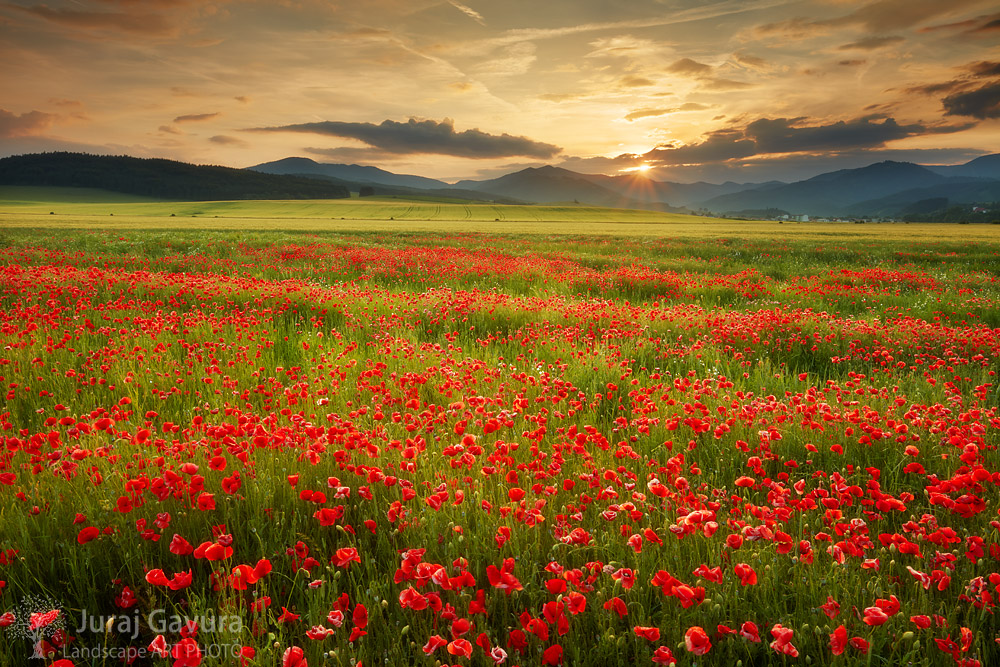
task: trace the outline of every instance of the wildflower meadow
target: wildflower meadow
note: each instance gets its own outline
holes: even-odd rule
[[[0,445],[0,664],[342,667],[472,665],[995,665],[1000,663],[1000,471],[997,373],[1000,350],[1000,242],[962,240],[962,235],[853,241],[848,233],[786,240],[776,231],[744,238],[401,233],[97,230],[5,230],[0,256]]]

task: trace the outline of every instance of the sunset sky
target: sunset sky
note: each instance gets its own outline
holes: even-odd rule
[[[996,0],[751,0],[711,2],[688,0],[374,0],[201,1],[197,0],[14,0],[0,3],[0,155],[56,150],[125,154],[242,167],[290,156],[307,156],[322,162],[356,163],[447,179],[492,177],[524,167],[554,164],[579,171],[612,173],[646,164],[658,180],[790,180],[887,159],[951,165],[1000,150],[1000,13]]]

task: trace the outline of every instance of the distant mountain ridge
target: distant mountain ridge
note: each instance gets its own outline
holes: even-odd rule
[[[531,167],[486,180],[463,180],[450,187],[456,192],[477,198],[505,198],[532,203],[576,203],[623,208],[647,208],[671,211],[701,209],[720,214],[775,210],[788,211],[795,215],[826,216],[894,216],[938,202],[945,206],[1000,200],[1000,153],[980,157],[960,166],[924,166],[906,162],[885,161],[854,169],[840,169],[791,183],[776,181],[753,183],[681,183],[655,180],[637,172],[614,175],[580,173],[554,166]],[[338,174],[375,183],[432,185],[436,192],[449,186],[441,182],[410,175],[399,175],[372,167],[324,164],[305,158],[291,158],[255,167],[270,170],[296,170],[308,168],[314,173]]]
[[[945,197],[951,201],[972,202],[981,194],[989,195],[993,185],[1000,186],[1000,181],[962,176],[945,176],[929,168],[911,163],[886,161],[873,164],[863,168],[838,170],[786,185],[764,189],[755,189],[714,197],[700,203],[704,208],[720,213],[745,209],[777,208],[813,216],[870,215],[894,215],[916,201],[934,197]]]
[[[443,181],[414,175],[396,174],[376,167],[368,166],[322,163],[303,157],[291,157],[260,164],[248,168],[249,170],[272,174],[289,175],[320,175],[345,181],[363,184],[376,184],[424,189],[451,188],[452,186]]]
[[[372,166],[326,164],[296,156],[243,169],[192,165],[168,160],[69,153],[48,153],[0,158],[0,185],[31,185],[93,188],[157,198],[187,200],[340,198],[355,193],[412,198],[456,199],[505,204],[532,203],[572,203],[609,207],[687,212],[697,209],[725,215],[777,211],[816,217],[899,217],[903,215],[928,215],[948,209],[951,220],[962,205],[1000,203],[1000,154],[982,156],[962,165],[941,166],[885,161],[854,169],[840,169],[791,183],[776,181],[757,183],[681,183],[657,181],[635,172],[615,175],[585,174],[554,166],[531,167],[486,180],[464,180],[452,185],[440,180],[391,172]]]

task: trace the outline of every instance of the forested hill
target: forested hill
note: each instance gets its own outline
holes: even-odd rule
[[[276,175],[218,166],[202,166],[162,159],[147,159],[123,156],[101,156],[77,153],[56,152],[15,156],[0,159],[0,185],[73,187],[94,188],[155,198],[194,201],[249,199],[325,199],[350,197],[350,192],[345,185],[324,180],[282,175]]]

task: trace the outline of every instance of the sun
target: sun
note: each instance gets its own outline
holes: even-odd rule
[[[646,163],[633,167],[622,169],[621,172],[629,173],[633,172],[645,175],[651,170],[653,169],[653,165],[645,164]]]

